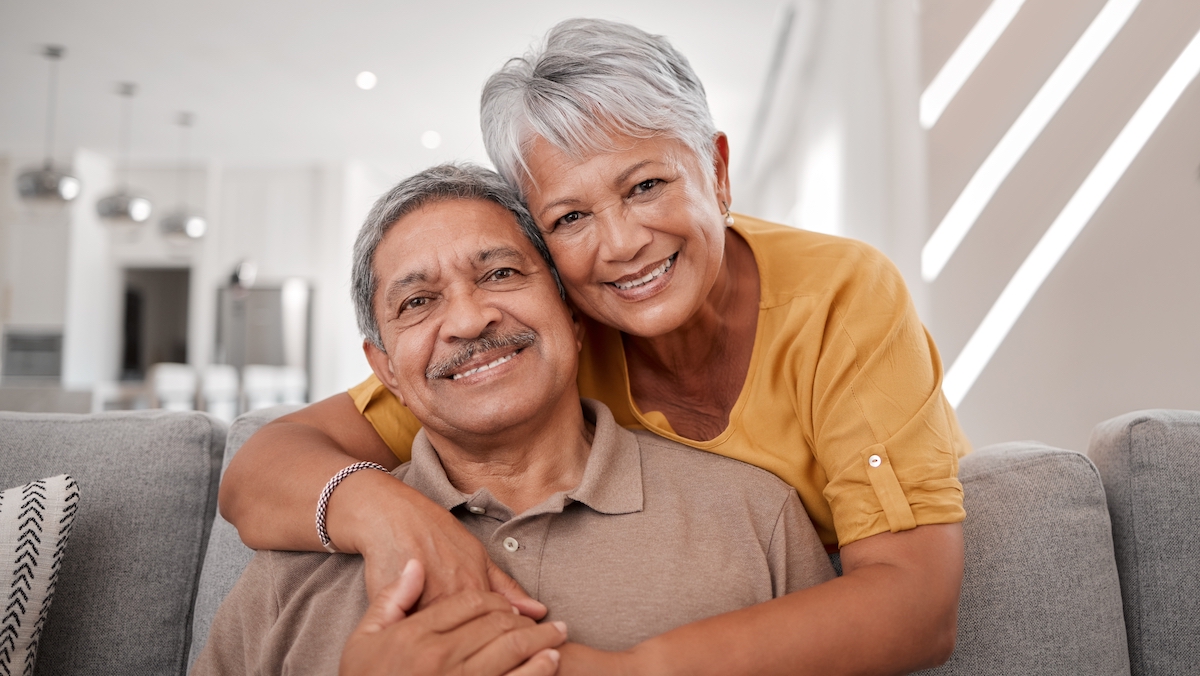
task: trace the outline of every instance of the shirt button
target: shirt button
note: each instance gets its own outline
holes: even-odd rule
[[[486,513],[486,509],[480,506],[471,505],[468,508],[469,511],[474,514],[481,515]]]
[[[871,455],[868,460],[869,465],[872,467],[878,467],[883,463],[879,455]]]
[[[519,544],[517,540],[511,537],[506,537],[503,542],[503,547],[509,552],[515,552],[519,549]]]

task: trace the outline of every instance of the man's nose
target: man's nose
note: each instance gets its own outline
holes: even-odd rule
[[[449,296],[444,319],[441,325],[441,339],[448,341],[459,339],[474,339],[480,336],[489,325],[500,322],[503,318],[500,310],[486,301],[487,294],[477,289],[470,292],[457,293]]]
[[[653,241],[653,232],[644,226],[626,209],[619,207],[613,207],[597,213],[596,217],[599,222],[600,254],[603,260],[620,262],[633,260],[641,250]]]

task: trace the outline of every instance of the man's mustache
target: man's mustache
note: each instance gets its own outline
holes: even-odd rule
[[[429,366],[426,372],[427,379],[431,380],[443,378],[478,354],[499,348],[512,347],[523,349],[533,345],[536,339],[536,333],[530,329],[505,334],[501,334],[495,330],[487,331],[478,338],[463,342],[452,356]]]

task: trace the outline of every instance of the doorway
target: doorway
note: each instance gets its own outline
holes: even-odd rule
[[[188,329],[190,268],[129,268],[124,271],[125,292],[121,370],[121,380],[143,380],[152,364],[167,362],[186,363],[188,356]]]

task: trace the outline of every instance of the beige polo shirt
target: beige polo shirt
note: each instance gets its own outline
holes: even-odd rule
[[[580,486],[558,494],[517,516],[484,489],[467,496],[453,487],[423,431],[414,440],[412,461],[394,471],[403,481],[452,512],[484,544],[491,558],[531,595],[549,607],[548,620],[566,621],[571,640],[601,649],[620,650],[686,623],[752,605],[833,578],[830,562],[795,490],[767,471],[711,453],[695,450],[652,434],[622,429],[602,403],[583,399],[585,416],[596,425],[593,444]],[[335,673],[343,644],[367,607],[361,556],[262,551],[258,552],[217,613],[206,646],[192,673]]]

